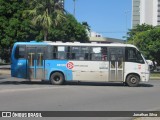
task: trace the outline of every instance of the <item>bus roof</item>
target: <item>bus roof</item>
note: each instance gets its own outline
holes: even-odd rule
[[[30,42],[16,42],[15,45],[53,45],[60,46],[58,45],[71,46],[109,46],[107,47],[112,46],[113,46],[117,47],[115,46],[120,47],[133,47],[138,48],[136,47],[135,46],[131,44],[117,43],[94,43],[96,42],[92,43],[87,43],[73,42],[58,42],[60,41],[56,42],[47,41],[41,42],[32,41]]]

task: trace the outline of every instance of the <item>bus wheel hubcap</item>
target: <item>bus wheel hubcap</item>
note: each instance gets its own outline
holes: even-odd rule
[[[135,77],[133,77],[132,76],[131,81],[134,85],[136,82],[137,81]]]
[[[60,79],[60,77],[59,76],[55,76],[54,79],[55,81],[59,81]]]

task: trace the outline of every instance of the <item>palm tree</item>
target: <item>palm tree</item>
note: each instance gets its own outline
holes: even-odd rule
[[[56,26],[62,22],[65,18],[65,11],[63,7],[60,2],[60,0],[32,0],[29,2],[30,10],[26,10],[26,14],[27,12],[30,17],[31,15],[33,25],[40,26],[42,28],[44,36],[44,41],[47,41],[48,39],[48,32],[51,26]]]

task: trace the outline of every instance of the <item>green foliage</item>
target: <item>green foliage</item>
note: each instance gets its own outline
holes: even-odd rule
[[[84,27],[81,23],[77,22],[77,20],[70,14],[69,14],[66,16],[67,20],[67,21],[61,24],[61,26],[59,27],[64,34],[62,40],[63,38],[64,43],[65,42],[69,41],[67,40],[72,41],[87,42],[89,39],[87,35],[85,25]]]
[[[50,28],[53,27],[57,26],[58,24],[62,24],[61,23],[65,18],[65,13],[64,15],[65,11],[64,10],[59,2],[60,1],[54,0],[33,0],[29,2],[29,9],[24,11],[25,16],[27,13],[31,18],[31,22],[32,22],[34,26],[38,26],[42,28],[43,36],[44,34],[44,40],[47,41],[48,39],[48,33]]]
[[[56,41],[71,42],[76,41],[83,42],[87,42],[89,40],[86,30],[85,25],[84,27],[81,23],[77,22],[77,21],[71,14],[67,14],[66,17],[66,21],[62,23],[57,26],[52,27],[49,29],[48,38],[49,41]],[[37,37],[38,40],[42,40],[43,38],[43,33],[41,32],[42,33],[38,36]]]
[[[133,35],[133,36],[129,36],[129,43],[132,43],[137,46],[144,55],[145,55],[146,59],[149,59],[157,61],[159,64],[160,62],[160,55],[159,57],[160,53],[160,27],[156,26],[158,27],[148,26],[150,25],[145,25],[145,28],[144,25],[138,25],[137,30],[136,28],[130,31],[130,35]],[[142,27],[142,28],[139,27],[143,26]],[[133,34],[134,33],[135,33],[134,36]],[[140,30],[141,28],[141,32]]]
[[[82,25],[86,28],[84,29],[88,30],[89,33],[91,29],[90,28],[90,27],[87,22],[82,22]]]
[[[2,59],[6,59],[4,60],[9,61],[10,57],[10,52],[12,47],[15,42],[20,41],[26,41],[31,39],[34,38],[36,32],[33,32],[33,30],[30,26],[30,20],[22,17],[23,10],[27,7],[25,2],[24,2],[21,0],[4,0],[0,0],[0,36],[0,58]]]
[[[152,25],[142,24],[143,25],[138,25],[134,28],[129,30],[129,32],[127,32],[127,41],[132,41],[133,42],[135,35],[141,32],[153,29],[154,27]]]
[[[23,10],[27,7],[25,2],[23,2],[19,0],[13,0],[15,1],[10,0],[8,1],[4,0],[0,0],[0,29],[1,27],[0,34],[0,45],[4,48],[12,47],[13,44],[18,41],[26,41],[30,39],[34,38],[35,35],[33,35],[37,33],[32,31],[34,30],[30,27],[30,20],[22,16]]]
[[[57,3],[57,0],[25,0],[0,0],[0,58],[9,61],[10,57],[10,52],[12,47],[15,42],[31,41],[32,40],[43,41],[46,34],[46,38],[50,41],[57,41],[57,40],[66,42],[69,41],[75,41],[86,42],[88,39],[86,31],[86,27],[83,25],[77,22],[77,21],[73,16],[68,14],[64,14],[65,10]],[[26,11],[29,11],[30,16],[26,16]],[[47,31],[47,33],[44,32]]]

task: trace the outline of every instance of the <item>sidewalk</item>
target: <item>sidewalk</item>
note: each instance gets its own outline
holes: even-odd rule
[[[11,71],[6,69],[0,69],[0,75],[10,75],[11,73]]]
[[[160,77],[150,77],[150,80],[160,80]]]
[[[10,67],[11,69],[10,65],[0,65],[0,75],[4,74],[5,75],[10,75],[11,74]]]

